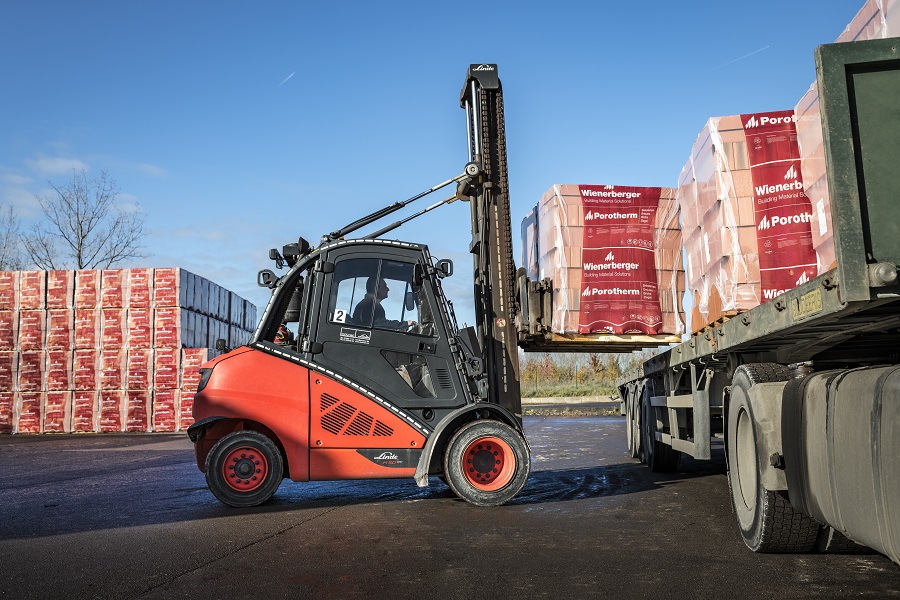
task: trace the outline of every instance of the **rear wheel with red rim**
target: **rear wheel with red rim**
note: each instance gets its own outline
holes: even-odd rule
[[[207,457],[206,466],[206,477],[208,485],[213,494],[222,502],[232,507],[247,507],[259,505],[270,499],[280,485],[283,474],[283,461],[279,449],[268,437],[258,432],[245,430],[231,433],[220,439],[213,447]]]

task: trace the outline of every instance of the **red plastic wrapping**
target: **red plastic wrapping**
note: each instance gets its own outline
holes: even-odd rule
[[[71,431],[71,427],[73,392],[69,391],[47,391],[44,398],[43,427],[43,433],[66,433]]]
[[[38,391],[32,391],[30,392],[19,392],[15,393],[14,418],[15,425],[13,430],[18,433],[41,433],[42,415],[42,408],[45,402],[45,393]]]
[[[126,378],[126,350],[104,349],[99,352],[99,390],[121,390],[125,388]]]
[[[100,351],[93,349],[76,349],[73,354],[73,389],[77,391],[93,391],[100,389],[100,377],[99,364]]]
[[[74,314],[74,349],[94,349],[99,347],[101,336],[101,311],[96,309],[75,309]]]
[[[126,275],[128,282],[128,308],[135,309],[150,309],[153,305],[153,269],[145,268],[126,269]]]
[[[101,272],[101,308],[106,309],[121,309],[127,307],[127,282],[126,271],[118,269],[106,269]]]
[[[39,392],[44,390],[44,381],[45,361],[44,352],[20,352],[18,355],[18,370],[17,385],[16,389],[21,392]]]
[[[47,329],[45,347],[51,349],[60,349],[71,350],[74,346],[74,326],[75,314],[74,310],[68,309],[52,309],[47,311]]]
[[[77,432],[93,432],[98,430],[98,426],[95,420],[98,413],[98,405],[99,393],[93,389],[87,390],[76,390],[73,392],[72,411],[72,431]]]
[[[154,370],[155,350],[147,348],[129,348],[127,351],[126,366],[126,388],[129,390],[147,390],[152,389],[154,382]]]
[[[14,414],[16,395],[14,391],[1,391],[6,388],[0,388],[0,434],[9,434],[14,432]]]
[[[47,292],[46,307],[49,309],[70,309],[74,307],[75,271],[63,270],[51,270],[47,272]]]
[[[121,348],[125,347],[126,335],[126,327],[125,310],[118,308],[101,309],[101,337],[100,348]]]
[[[47,271],[23,271],[19,273],[19,295],[18,308],[21,310],[42,310],[46,308],[46,285]]]
[[[125,430],[131,432],[150,431],[150,401],[151,393],[146,390],[127,390],[125,394]]]
[[[18,369],[18,353],[11,351],[0,351],[0,392],[10,392],[15,391],[17,387]]]
[[[179,387],[180,366],[179,361],[181,357],[181,349],[177,348],[157,348],[155,355],[155,364],[154,368],[155,376],[155,387],[158,389],[174,389]]]
[[[100,432],[119,432],[123,431],[123,415],[125,395],[125,391],[117,389],[115,390],[101,390],[99,393],[98,412],[99,416],[98,421],[98,428]]]
[[[47,312],[44,310],[24,310],[19,312],[19,324],[18,349],[26,351],[33,351],[42,350],[45,346],[46,326]]]
[[[77,309],[96,309],[100,307],[101,271],[97,270],[80,270],[75,272],[75,288],[74,307]]]
[[[8,351],[17,349],[19,333],[19,312],[14,310],[0,310],[0,351]]]
[[[20,271],[0,271],[0,311],[10,311],[18,309],[19,295],[19,287]]]
[[[44,353],[45,359],[45,376],[46,380],[45,389],[48,391],[67,391],[73,389],[74,359],[74,353],[70,350],[49,350]]]
[[[152,425],[153,431],[160,432],[167,432],[176,431],[178,427],[178,420],[177,418],[181,393],[178,389],[157,390],[153,390],[153,406]]]
[[[133,348],[153,348],[153,310],[150,308],[129,308],[127,311],[128,347]]]

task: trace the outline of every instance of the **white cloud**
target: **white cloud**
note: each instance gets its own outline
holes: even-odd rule
[[[89,170],[89,166],[81,160],[72,158],[60,157],[50,157],[41,155],[35,158],[26,159],[25,163],[27,167],[39,175],[45,177],[70,174],[72,170]]]
[[[32,183],[33,179],[28,177],[12,173],[4,173],[0,175],[0,183],[5,186],[20,187],[18,188],[26,187]]]

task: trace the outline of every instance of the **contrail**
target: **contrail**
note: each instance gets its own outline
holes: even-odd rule
[[[770,48],[770,46],[768,45],[764,47],[737,58],[723,64],[718,67],[719,68],[730,65],[744,59]]]
[[[277,89],[281,87],[283,85],[294,76],[296,72],[293,72],[285,78],[276,88]]]

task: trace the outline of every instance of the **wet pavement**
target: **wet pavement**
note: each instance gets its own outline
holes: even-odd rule
[[[0,437],[0,598],[423,598],[723,598],[900,598],[900,567],[879,555],[757,555],[745,549],[731,513],[721,451],[708,462],[685,460],[677,474],[654,474],[626,454],[622,417],[562,418],[525,417],[533,457],[532,476],[522,493],[506,507],[480,508],[459,501],[438,478],[422,490],[411,480],[297,483],[285,481],[271,503],[244,511],[220,505],[207,490],[186,435],[161,434]]]

